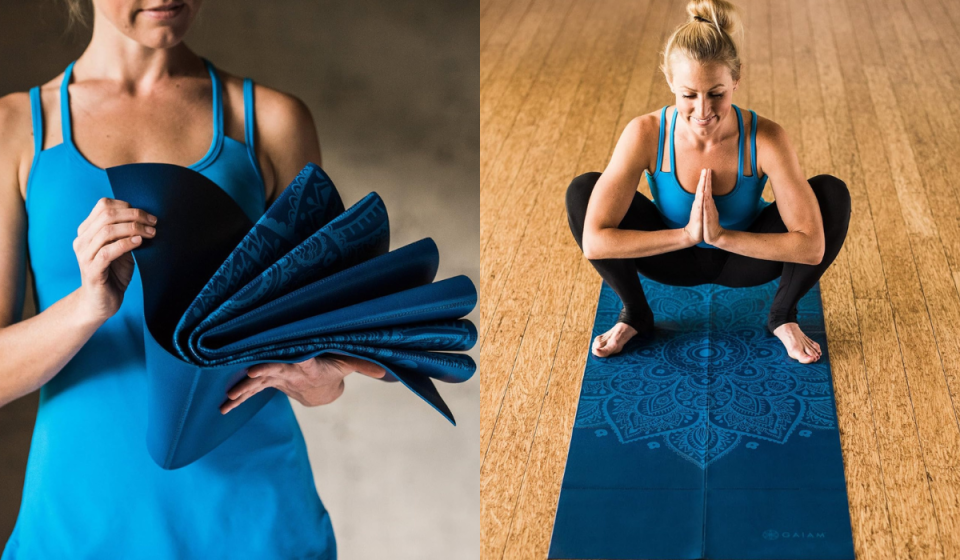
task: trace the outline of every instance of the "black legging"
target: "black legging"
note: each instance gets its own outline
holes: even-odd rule
[[[760,285],[780,277],[780,282],[768,316],[767,326],[771,332],[780,325],[797,320],[797,303],[814,285],[837,256],[847,234],[851,208],[849,192],[844,182],[830,175],[819,175],[808,180],[818,201],[823,220],[825,239],[825,250],[821,264],[811,265],[758,259],[715,248],[694,247],[641,258],[590,260],[593,266],[618,295],[625,304],[618,320],[636,328],[641,334],[653,331],[653,314],[647,302],[637,272],[664,285],[691,286],[709,283],[730,287],[746,287]],[[593,172],[578,176],[571,182],[566,194],[566,205],[570,228],[581,250],[586,209],[592,191],[601,173]],[[638,191],[618,228],[645,231],[669,229],[652,201]],[[774,202],[764,209],[746,231],[760,233],[783,233],[787,231]]]

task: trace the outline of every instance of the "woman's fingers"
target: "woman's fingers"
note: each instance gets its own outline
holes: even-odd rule
[[[139,235],[154,236],[147,228],[152,228],[156,223],[156,218],[143,210],[129,207],[128,203],[111,199],[101,199],[88,217],[78,228],[78,236],[74,242],[74,248],[78,255],[85,254],[89,261],[104,244],[117,239],[117,232],[123,232],[118,226],[129,223],[127,231],[127,236]]]
[[[695,198],[695,204],[702,208],[704,198],[705,190],[705,170],[701,170],[701,178],[698,183],[698,187]]]
[[[83,237],[86,232],[91,235],[105,225],[123,222],[138,222],[148,225],[155,225],[156,217],[141,209],[131,207],[129,203],[120,200],[105,198],[101,198],[88,216],[78,227],[78,237]]]
[[[220,408],[222,415],[227,413],[266,388],[271,386],[271,378],[267,377],[251,378],[247,377],[240,381],[229,390],[227,394],[229,400],[223,403]]]
[[[262,383],[262,379],[258,379],[249,377],[245,377],[228,390],[227,395],[232,401],[249,391],[257,385]]]
[[[97,274],[101,273],[109,267],[111,263],[124,254],[139,246],[142,241],[139,235],[122,239],[102,246],[90,260],[91,264],[95,267],[93,269]]]
[[[233,409],[239,406],[244,402],[258,393],[268,386],[264,384],[264,385],[257,386],[241,395],[236,399],[229,400],[223,403],[220,408],[221,413],[225,414],[229,412]]]
[[[221,405],[221,413],[226,413],[265,388],[274,387],[307,406],[317,406],[327,404],[339,398],[345,389],[344,378],[349,374],[355,372],[375,378],[383,378],[387,371],[382,367],[369,361],[345,355],[326,355],[292,364],[282,363],[257,364],[248,369],[247,376],[228,390],[227,396],[230,400]]]
[[[81,250],[85,253],[79,256],[85,256],[90,262],[107,245],[121,239],[132,238],[139,244],[135,237],[143,237],[152,238],[155,234],[155,228],[136,222],[125,222],[123,223],[116,223],[103,226],[100,230],[95,233],[86,248]]]
[[[345,375],[350,373],[355,372],[375,378],[383,378],[386,372],[384,368],[372,362],[365,360],[349,356],[338,356],[336,359],[344,365],[341,370]]]
[[[100,198],[87,217],[78,227],[78,237],[82,237],[86,231],[88,231],[93,224],[97,223],[107,214],[117,209],[129,208],[130,205],[124,201],[108,198]]]
[[[703,206],[705,217],[710,218],[714,216],[715,208],[715,202],[712,197],[712,170],[706,168],[705,173],[703,199]]]

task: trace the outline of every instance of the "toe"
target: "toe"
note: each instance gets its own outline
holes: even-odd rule
[[[594,339],[592,346],[592,350],[594,354],[599,356],[599,353],[604,344],[602,336],[599,336]]]
[[[606,357],[609,353],[609,339],[598,339],[598,344],[595,348],[595,354],[599,357]]]

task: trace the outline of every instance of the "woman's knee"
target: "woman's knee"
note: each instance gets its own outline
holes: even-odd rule
[[[581,175],[573,179],[566,192],[566,207],[569,226],[578,244],[582,246],[582,237],[587,206],[593,189],[597,181],[601,174],[596,172],[589,172]]]
[[[595,185],[601,175],[599,172],[589,172],[578,176],[573,179],[567,189],[566,194],[566,205],[567,211],[570,216],[578,215],[582,218],[585,214],[586,208]]]
[[[851,207],[851,199],[849,191],[845,183],[839,178],[826,174],[810,178],[809,182],[818,200],[825,229],[833,229],[845,232],[850,219]]]
[[[826,206],[837,211],[840,214],[846,215],[850,214],[851,202],[849,191],[845,182],[838,178],[828,174],[821,174],[808,180],[819,202],[821,207]]]

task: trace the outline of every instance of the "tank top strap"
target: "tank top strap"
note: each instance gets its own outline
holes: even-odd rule
[[[752,119],[750,136],[751,140],[751,160],[753,176],[758,177],[757,164],[756,134],[757,132],[757,116],[755,111],[751,110]]]
[[[673,119],[671,123],[669,143],[669,150],[670,162],[671,168],[670,173],[675,175],[676,166],[675,155],[674,139],[675,135],[675,129],[677,118],[677,109],[675,108],[673,115]]]
[[[44,139],[43,132],[43,124],[42,105],[40,95],[40,89],[38,85],[29,90],[29,94],[31,103],[32,131],[33,130],[35,152],[33,157],[31,169],[36,166],[36,162],[42,149]]]
[[[62,136],[62,142],[71,147],[73,147],[68,86],[71,79],[73,67],[76,61],[72,61],[67,67],[64,72],[60,87],[60,97],[59,101],[60,105]]]
[[[222,84],[212,63],[205,58],[202,58],[211,80],[214,118],[213,123],[214,127],[213,132],[214,140],[213,144],[219,144],[223,135],[224,126],[223,125],[224,119],[222,97]]]
[[[665,130],[665,117],[668,106],[663,106],[661,113],[659,128],[658,146],[657,159],[655,173],[659,173],[662,167],[663,149]]]
[[[248,158],[262,184],[264,183],[262,173],[256,153],[255,148],[255,137],[254,84],[250,78],[244,78],[243,85],[244,119],[244,124],[245,142],[247,150]]]
[[[733,105],[737,115],[739,135],[738,138],[738,177],[743,177],[744,151],[744,147],[746,144],[746,139],[744,136],[744,129],[742,115],[740,109],[735,105]]]

